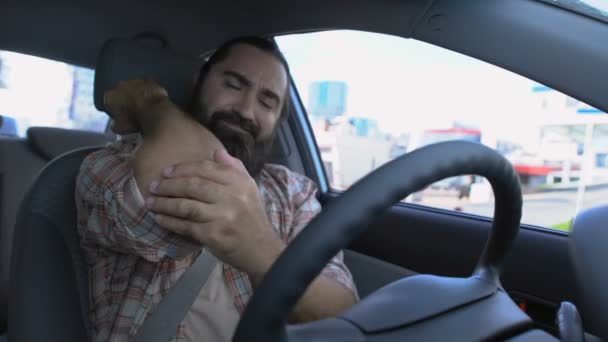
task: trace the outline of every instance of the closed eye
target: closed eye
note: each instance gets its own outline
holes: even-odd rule
[[[261,100],[260,102],[263,107],[267,109],[273,109],[273,106],[267,101]]]
[[[252,84],[251,83],[247,78],[240,74],[236,72],[232,71],[226,71],[223,73],[225,82],[225,86],[232,89],[239,90],[243,88],[245,86],[249,86]]]
[[[262,92],[260,101],[265,108],[271,109],[275,108],[280,103],[280,99],[278,95],[272,91],[265,88]]]
[[[227,79],[224,83],[224,85],[228,88],[237,90],[241,90],[242,88],[241,84],[238,83],[238,81],[234,80]]]

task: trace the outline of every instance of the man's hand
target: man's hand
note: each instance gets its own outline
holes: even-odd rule
[[[182,163],[165,171],[165,175],[162,180],[152,183],[150,188],[152,195],[147,202],[150,209],[156,213],[157,222],[162,226],[180,235],[189,237],[207,247],[222,261],[248,274],[254,286],[258,285],[286,246],[268,221],[256,184],[240,161],[222,150],[215,153],[214,161]],[[290,323],[300,323],[334,316],[352,306],[356,300],[353,292],[332,279],[321,274],[314,280],[298,303],[289,317]]]
[[[167,91],[154,81],[148,79],[146,80],[131,80],[119,82],[117,86],[105,92],[104,97],[104,108],[113,119],[111,128],[114,133],[119,134],[124,134],[140,132],[142,124],[142,114],[153,105],[168,97]]]
[[[162,226],[180,235],[189,237],[207,247],[221,260],[248,274],[256,284],[263,277],[285,246],[269,222],[255,182],[247,172],[241,161],[231,156],[224,150],[215,152],[214,161],[204,161],[183,163],[164,171],[164,179],[152,183],[149,190],[152,195],[147,201],[148,206],[156,215],[157,222]]]

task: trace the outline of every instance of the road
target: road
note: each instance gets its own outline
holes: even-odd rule
[[[526,223],[545,227],[549,227],[566,222],[573,218],[576,213],[577,191],[573,188],[572,190],[529,194],[524,195],[524,205],[523,210],[522,223]],[[472,204],[465,200],[458,200],[456,195],[447,196],[435,195],[429,196],[425,194],[419,204],[449,209],[462,208],[463,212],[471,213],[486,216],[493,216],[494,202],[478,204]],[[602,205],[608,205],[608,188],[588,190],[584,192],[582,209]]]
[[[522,223],[527,223],[541,226],[548,227],[565,222],[573,218],[576,214],[577,190],[568,190],[570,191],[549,192],[524,195],[524,201]],[[584,192],[582,209],[608,204],[608,188],[602,189],[588,190]],[[493,214],[494,203],[488,203],[486,204],[464,204],[463,211],[476,214],[490,216]]]

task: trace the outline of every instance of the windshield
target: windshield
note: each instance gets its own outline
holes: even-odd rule
[[[608,0],[541,0],[567,9],[568,9],[578,13],[592,17],[603,21],[608,23]]]

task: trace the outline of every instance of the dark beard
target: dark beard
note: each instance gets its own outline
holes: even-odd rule
[[[269,158],[272,149],[272,145],[274,138],[274,132],[269,138],[258,140],[259,128],[253,121],[245,118],[238,113],[234,112],[217,111],[211,114],[210,118],[205,125],[222,143],[230,155],[241,160],[250,175],[255,179],[260,173],[264,165]],[[238,127],[244,131],[242,131],[230,126],[230,125]]]

